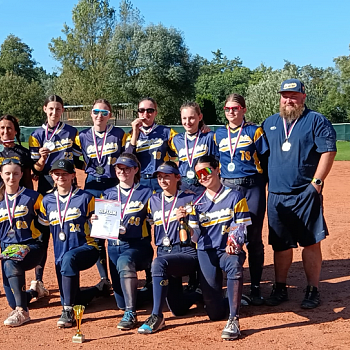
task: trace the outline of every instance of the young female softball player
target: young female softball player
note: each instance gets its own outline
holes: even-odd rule
[[[239,321],[239,310],[241,299],[243,283],[243,264],[245,260],[245,254],[243,250],[235,254],[233,247],[228,244],[228,233],[232,223],[250,225],[251,221],[248,206],[245,198],[237,191],[227,188],[221,184],[219,176],[219,163],[213,156],[204,156],[199,158],[195,168],[196,174],[201,184],[206,187],[206,191],[195,200],[196,217],[192,226],[195,230],[198,257],[200,268],[200,282],[207,313],[211,320],[219,320],[225,317],[227,308],[222,295],[222,270],[227,273],[227,293],[230,315],[221,337],[228,340],[237,338],[240,334]],[[180,212],[185,216],[185,210],[181,207]],[[190,226],[193,222],[190,217]]]
[[[248,227],[247,244],[249,265],[251,281],[251,287],[250,302],[254,305],[262,305],[265,300],[261,297],[260,284],[264,262],[264,246],[262,240],[262,231],[263,223],[266,207],[266,196],[265,192],[266,182],[263,172],[264,171],[268,153],[268,146],[262,128],[255,125],[246,125],[244,118],[247,109],[244,98],[240,95],[236,94],[232,94],[227,97],[224,108],[226,117],[228,121],[227,125],[216,130],[214,138],[219,150],[221,167],[220,168],[222,183],[226,186],[241,192],[241,193],[247,200],[252,220],[252,225]]]
[[[62,314],[57,323],[57,327],[71,327],[74,322],[74,313],[72,309],[74,304],[87,304],[93,297],[98,295],[98,288],[79,291],[79,272],[88,269],[94,265],[98,258],[98,250],[97,245],[94,239],[90,237],[90,218],[94,211],[94,198],[91,194],[79,189],[74,186],[75,172],[74,165],[69,161],[64,158],[53,163],[50,172],[55,184],[54,190],[45,196],[41,205],[39,222],[50,227],[50,231],[53,237],[53,241],[56,271],[63,309]]]
[[[108,125],[108,121],[112,115],[112,108],[109,102],[104,99],[97,99],[92,106],[91,114],[93,126],[80,132],[79,137],[83,156],[85,164],[85,171],[87,175],[84,189],[96,198],[101,197],[103,191],[116,185],[118,182],[114,168],[117,159],[124,149],[126,136],[124,132],[121,128]],[[104,239],[96,239],[99,249],[99,257],[97,265],[101,280],[109,284],[107,267],[105,241]]]
[[[117,327],[122,330],[128,330],[133,328],[137,324],[136,306],[137,284],[138,286],[137,271],[143,270],[151,266],[153,254],[153,249],[148,238],[150,234],[150,225],[146,222],[147,210],[147,204],[152,193],[151,189],[140,185],[140,164],[135,155],[128,153],[124,153],[117,159],[115,171],[119,181],[118,185],[105,191],[103,197],[108,199],[121,201],[121,224],[118,239],[112,239],[108,240],[108,247],[109,265],[114,293],[118,307],[126,312]],[[92,217],[93,220],[99,219],[95,213]]]
[[[18,159],[22,165],[23,169],[23,175],[20,181],[20,185],[25,187],[28,189],[33,189],[31,173],[33,166],[33,164],[29,150],[21,145],[20,136],[20,129],[18,121],[14,116],[8,115],[4,115],[0,117],[0,164],[4,158],[11,158]],[[17,143],[14,142],[17,140]]]
[[[30,249],[28,253],[22,261],[10,260],[1,260],[3,284],[7,299],[10,306],[13,310],[4,322],[5,326],[19,326],[30,320],[29,313],[27,305],[32,297],[38,297],[37,290],[30,290],[25,293],[25,271],[35,268],[42,257],[44,250],[42,245],[38,238],[41,234],[42,228],[37,219],[42,197],[40,194],[32,190],[20,186],[20,180],[23,175],[22,166],[18,159],[7,158],[2,161],[0,169],[0,173],[3,183],[0,189],[0,230],[1,252],[14,244],[26,245]]]
[[[29,139],[29,148],[31,153],[31,157],[34,162],[34,172],[39,175],[38,184],[38,191],[44,196],[53,187],[54,183],[52,178],[49,173],[52,166],[55,161],[61,159],[65,159],[73,163],[74,162],[81,167],[79,160],[81,153],[77,129],[60,121],[61,116],[64,110],[63,100],[58,95],[51,95],[45,100],[43,109],[47,117],[46,122],[32,133]],[[47,258],[47,249],[50,235],[42,235],[45,251],[42,260],[36,268],[36,279],[37,283],[46,296],[50,293],[45,289],[43,283],[43,273]]]
[[[172,160],[176,160],[176,155],[170,147],[172,139],[176,134],[174,130],[166,126],[156,124],[155,119],[157,115],[157,103],[153,98],[147,97],[139,101],[138,108],[138,118],[131,123],[132,129],[131,135],[127,138],[127,146],[126,151],[130,153],[134,153],[137,157],[141,165],[141,179],[140,183],[146,187],[150,187],[153,191],[159,192],[161,191],[157,179],[153,178],[153,174],[159,166],[161,164],[168,158]]]
[[[150,199],[149,204],[149,218],[154,226],[154,231],[155,243],[157,247],[157,255],[152,264],[153,292],[153,305],[152,314],[138,330],[139,334],[148,334],[153,333],[163,328],[165,324],[162,310],[166,302],[174,315],[179,316],[184,315],[197,300],[197,293],[193,293],[183,294],[182,281],[182,276],[186,276],[196,271],[198,263],[196,249],[192,246],[181,246],[178,229],[177,212],[179,207],[184,207],[193,201],[193,195],[184,193],[179,189],[181,178],[177,165],[171,161],[167,161],[158,167],[155,173],[163,192],[154,194]]]
[[[196,102],[187,102],[181,106],[180,110],[181,114],[181,120],[182,124],[185,129],[185,132],[174,136],[172,140],[171,146],[175,151],[178,157],[179,163],[179,168],[182,183],[181,188],[183,191],[187,189],[193,191],[196,195],[200,195],[205,189],[197,180],[194,169],[198,158],[204,155],[209,154],[219,157],[216,145],[213,138],[214,133],[211,131],[205,133],[201,131],[203,124],[203,116],[201,112],[200,107]]]

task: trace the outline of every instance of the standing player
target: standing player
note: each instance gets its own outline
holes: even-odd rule
[[[60,121],[61,116],[64,110],[63,100],[58,95],[51,95],[45,100],[43,109],[46,114],[47,118],[46,122],[32,133],[29,139],[29,147],[34,166],[35,173],[39,174],[38,185],[38,191],[44,196],[53,187],[54,183],[49,173],[52,165],[56,160],[65,159],[73,163],[73,160],[78,166],[81,153],[77,129]],[[42,292],[40,296],[45,295],[49,295],[49,291],[43,287],[43,273],[47,258],[47,251],[50,234],[43,234],[42,238],[45,251],[42,260],[35,270],[36,280]]]
[[[118,307],[126,312],[116,328],[123,330],[128,330],[134,328],[137,322],[136,307],[137,284],[138,286],[137,272],[151,266],[153,254],[153,249],[148,238],[150,234],[150,227],[146,221],[147,211],[147,204],[152,193],[151,189],[140,185],[140,164],[135,155],[128,153],[123,153],[118,159],[116,163],[115,171],[120,182],[118,185],[105,191],[103,195],[104,199],[116,200],[120,201],[122,205],[122,217],[119,235],[119,239],[112,239],[108,240],[108,247],[109,265],[114,293]],[[96,219],[98,215],[93,215],[92,219]]]
[[[140,183],[146,187],[150,187],[153,191],[160,192],[161,189],[158,183],[157,179],[153,178],[153,173],[157,170],[158,166],[168,159],[172,160],[176,160],[176,155],[170,147],[173,137],[177,134],[174,130],[166,126],[156,124],[155,119],[157,115],[157,102],[152,98],[148,97],[140,100],[138,107],[138,118],[132,122],[132,131],[130,136],[128,137],[126,151],[130,153],[134,153],[137,157],[141,165],[141,179]]]
[[[247,202],[240,192],[227,188],[220,183],[218,162],[213,156],[204,156],[199,158],[195,168],[197,177],[206,190],[194,203],[196,210],[196,219],[192,226],[195,230],[195,235],[197,242],[197,250],[200,269],[200,282],[207,313],[211,320],[220,320],[226,316],[227,307],[222,296],[222,269],[227,273],[227,294],[229,305],[229,318],[222,334],[222,338],[226,340],[236,339],[240,335],[239,318],[239,309],[241,300],[243,284],[243,264],[245,260],[245,253],[242,249],[239,253],[234,253],[234,247],[228,245],[228,234],[232,223],[250,225],[251,221]],[[183,216],[186,212],[181,208]]]
[[[323,115],[307,108],[305,104],[306,97],[304,84],[300,80],[290,79],[282,83],[280,91],[280,112],[269,117],[262,123],[270,148],[270,155],[268,160],[269,176],[268,214],[269,228],[269,242],[272,246],[274,251],[275,282],[271,295],[266,301],[267,305],[275,306],[289,299],[286,285],[288,272],[293,259],[293,249],[299,245],[303,247],[302,258],[307,281],[306,294],[301,304],[302,308],[309,309],[317,307],[321,301],[318,288],[322,262],[321,242],[329,233],[323,215],[323,199],[322,194],[323,184],[332,166],[336,152],[336,133],[330,122]]]
[[[261,296],[260,288],[260,284],[264,262],[264,246],[262,240],[262,230],[266,207],[266,196],[265,192],[266,182],[263,171],[266,166],[268,151],[268,146],[262,128],[255,125],[246,125],[244,118],[247,109],[243,96],[236,94],[232,94],[227,97],[224,108],[226,117],[228,121],[227,125],[216,130],[215,135],[215,141],[219,149],[220,159],[220,168],[222,183],[226,186],[241,192],[241,193],[247,200],[251,216],[252,225],[247,228],[247,243],[249,266],[251,281],[250,303],[254,305],[261,305],[265,302]]]
[[[206,189],[199,183],[195,175],[195,165],[198,158],[208,154],[218,157],[218,153],[216,145],[213,138],[214,134],[212,131],[205,133],[201,131],[203,124],[203,116],[201,112],[200,107],[196,102],[187,102],[180,107],[182,125],[185,129],[185,133],[175,135],[171,142],[171,146],[175,151],[178,157],[179,163],[179,169],[181,176],[181,189],[184,190],[188,189],[199,195]]]
[[[33,164],[29,150],[21,145],[20,136],[20,129],[18,121],[14,116],[8,115],[4,115],[0,117],[0,136],[1,140],[0,149],[0,164],[4,158],[11,158],[18,159],[22,165],[23,169],[23,175],[20,181],[20,185],[25,187],[29,189],[33,189],[31,174]],[[18,144],[15,143],[15,139],[17,140]]]
[[[73,304],[85,304],[98,294],[98,288],[93,288],[82,291],[79,290],[79,272],[88,269],[94,265],[98,258],[98,251],[96,242],[90,236],[90,225],[89,220],[94,211],[94,197],[90,194],[74,186],[75,172],[74,165],[68,160],[63,159],[57,161],[52,165],[50,173],[55,183],[55,187],[53,191],[45,196],[41,205],[39,222],[50,227],[50,231],[53,237],[56,273],[60,292],[61,300],[63,308],[61,316],[56,325],[61,328],[72,327],[74,320]]]
[[[114,168],[117,159],[124,149],[126,136],[122,129],[108,124],[108,120],[112,117],[112,108],[109,102],[104,99],[99,99],[94,102],[91,112],[91,116],[93,121],[93,126],[80,132],[79,137],[85,165],[85,171],[87,175],[84,189],[96,198],[101,197],[103,191],[116,185],[118,182]],[[96,239],[99,249],[99,258],[97,264],[98,270],[102,281],[109,283],[107,267],[107,257],[104,239]]]
[[[196,293],[183,294],[182,283],[182,276],[186,276],[196,271],[198,261],[195,247],[189,246],[181,246],[178,229],[177,213],[178,209],[193,201],[193,195],[185,193],[179,190],[181,177],[177,165],[171,161],[167,161],[157,168],[156,175],[160,186],[164,192],[154,194],[150,199],[149,204],[149,218],[154,227],[154,231],[155,243],[157,247],[157,255],[152,264],[153,292],[153,305],[152,314],[138,330],[139,334],[151,334],[163,328],[165,324],[163,313],[163,308],[166,301],[172,313],[176,316],[183,316],[196,301]]]
[[[37,290],[29,290],[26,294],[25,289],[25,271],[35,268],[42,257],[43,253],[43,247],[38,238],[41,234],[41,225],[38,224],[37,215],[42,200],[42,196],[36,192],[20,186],[20,180],[23,175],[21,163],[16,159],[7,158],[3,160],[0,170],[0,174],[4,184],[0,187],[0,231],[1,251],[14,244],[27,245],[30,250],[22,261],[6,260],[1,260],[2,270],[3,284],[7,300],[10,306],[13,310],[4,322],[5,326],[19,326],[30,320],[27,304],[32,297],[38,297]]]

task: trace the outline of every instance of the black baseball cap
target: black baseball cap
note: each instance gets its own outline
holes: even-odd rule
[[[65,159],[59,159],[54,162],[50,170],[50,172],[51,172],[55,170],[61,170],[65,171],[70,174],[76,173],[75,172],[75,168],[73,163]]]

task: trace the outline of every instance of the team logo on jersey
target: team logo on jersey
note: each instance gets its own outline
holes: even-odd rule
[[[246,147],[252,144],[253,142],[253,140],[248,136],[250,135],[241,135],[237,147],[238,148]],[[219,150],[223,152],[228,151],[229,149],[229,141],[228,137],[226,137],[221,140],[219,144]],[[237,137],[235,137],[231,139],[231,142],[233,146],[234,144],[235,146]]]
[[[209,212],[200,214],[199,219],[199,220],[202,224],[202,226],[209,226],[228,221],[234,217],[234,212],[229,208],[225,208],[227,209],[222,209],[218,211],[213,212]]]
[[[149,149],[153,149],[161,147],[164,141],[162,138],[154,138],[156,139],[143,140],[139,140],[138,139],[136,148],[137,152],[141,152]]]
[[[206,154],[208,150],[208,146],[205,144],[201,144],[203,145],[197,145],[194,152],[194,158],[198,158]],[[187,160],[187,155],[186,148],[183,148],[179,150],[179,157],[181,161]],[[188,153],[191,155],[193,152],[193,147],[189,149]]]
[[[74,207],[72,208],[68,208],[67,213],[65,219],[65,221],[68,221],[76,219],[80,217],[81,216],[81,212],[79,208]],[[54,225],[59,223],[58,217],[59,217],[58,211],[56,210],[53,211],[50,211],[49,216],[49,221],[51,222],[49,223]]]
[[[126,215],[128,213],[135,213],[140,211],[144,208],[144,204],[140,201],[130,201],[130,203],[129,203],[126,211]],[[124,205],[123,206],[124,208]]]
[[[108,142],[110,143],[106,143],[103,149],[103,155],[107,155],[118,151],[119,148],[117,143],[113,142]],[[87,154],[89,157],[90,158],[96,158],[96,150],[94,145],[92,144],[87,147]],[[101,149],[102,145],[99,145],[98,148],[99,151],[101,151]]]
[[[17,205],[15,209],[15,218],[22,217],[23,217],[28,214],[29,211],[27,206],[25,205]],[[8,213],[6,208],[1,208],[0,211],[0,222],[1,222],[8,219]]]

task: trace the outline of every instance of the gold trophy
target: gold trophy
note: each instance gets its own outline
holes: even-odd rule
[[[80,329],[82,320],[82,318],[85,308],[85,306],[81,305],[75,305],[73,308],[77,324],[78,330],[77,328],[77,333],[72,338],[72,342],[75,343],[83,343],[85,340],[85,335],[83,335]]]

